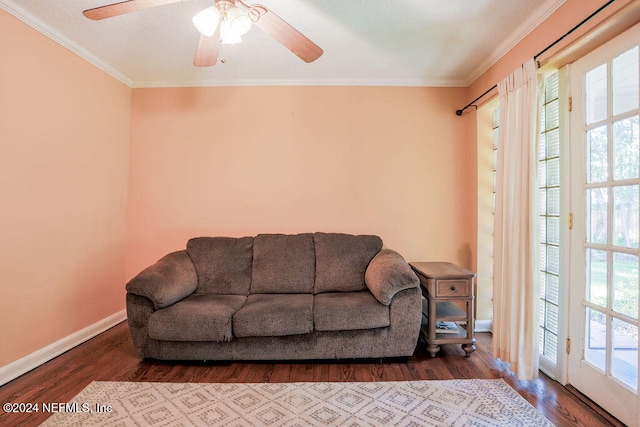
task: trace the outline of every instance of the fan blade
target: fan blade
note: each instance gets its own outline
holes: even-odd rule
[[[236,0],[236,4],[245,10],[252,19],[255,25],[270,35],[280,43],[304,61],[308,63],[315,61],[323,54],[323,50],[313,42],[281,18],[264,6],[260,5],[247,5],[240,0]]]
[[[134,12],[148,8],[184,1],[185,0],[129,0],[113,4],[86,10],[82,13],[88,18],[94,20],[100,20],[129,13]]]
[[[197,67],[208,67],[216,65],[220,47],[220,25],[218,25],[213,36],[209,37],[201,34],[193,63]]]

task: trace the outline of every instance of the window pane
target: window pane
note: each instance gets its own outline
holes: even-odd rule
[[[605,353],[606,345],[606,322],[604,314],[590,308],[586,308],[585,337],[586,339],[585,352],[584,356],[586,360],[603,372],[605,371],[606,361]]]
[[[586,300],[606,308],[607,302],[607,252],[602,250],[587,249],[586,284]]]
[[[557,360],[557,339],[558,341],[557,335],[552,333],[548,331],[545,331],[544,348],[544,355],[548,357],[552,360]]]
[[[560,184],[560,163],[558,158],[554,158],[556,159],[551,159],[547,161],[547,186],[556,186]]]
[[[624,53],[613,59],[612,66],[612,83],[613,105],[613,114],[615,115],[629,111],[638,108],[638,99],[639,89],[638,84],[639,80],[638,75],[638,45],[632,49]]]
[[[638,257],[633,255],[618,253],[613,253],[613,309],[619,313],[623,314],[635,319],[638,319]]]
[[[556,305],[546,302],[546,323],[545,325],[547,329],[557,335],[558,327],[558,308]]]
[[[540,269],[546,271],[547,269],[547,247],[545,244],[541,244],[540,246],[539,244],[539,261]]]
[[[559,131],[560,130],[556,129],[551,131],[546,134],[546,148],[547,152],[546,157],[555,157],[559,156]]]
[[[550,188],[547,192],[547,213],[550,215],[560,215],[560,205],[559,188]]]
[[[545,130],[548,130],[556,128],[559,126],[559,116],[558,99],[545,106]]]
[[[586,75],[586,80],[585,84],[586,94],[586,117],[587,125],[598,121],[603,120],[607,117],[607,64],[602,64],[602,65],[590,71]]]
[[[548,102],[558,98],[559,88],[559,83],[558,74],[559,73],[555,72],[548,76],[545,80],[545,102]]]
[[[540,356],[541,355],[544,354],[544,338],[545,332],[542,326],[540,325],[538,329],[538,341],[540,344],[538,347]]]
[[[542,243],[548,243],[547,240],[547,227],[540,223],[539,230],[539,242]],[[544,219],[541,219],[541,221],[544,221]]]
[[[539,211],[540,215],[543,215],[547,213],[547,199],[546,195],[547,191],[546,189],[540,189],[539,192]]]
[[[546,287],[546,299],[551,302],[557,305],[559,301],[558,297],[559,293],[559,280],[558,276],[551,274],[547,274]]]
[[[639,189],[638,185],[614,187],[613,192],[613,202],[614,206],[613,219],[613,243],[618,246],[632,248],[638,248],[638,219],[639,197]]]
[[[639,178],[639,125],[638,116],[635,116],[613,123],[613,131],[614,169],[613,174],[615,180]]]
[[[559,274],[559,248],[554,246],[548,246],[547,253],[547,271],[552,273]]]
[[[587,131],[589,153],[588,182],[603,182],[607,180],[608,176],[608,151],[607,130],[606,125]]]
[[[552,244],[559,245],[560,241],[560,236],[559,217],[547,217],[546,229],[547,227],[546,234],[546,242]]]
[[[607,244],[607,229],[608,207],[608,188],[596,188],[587,190],[586,194],[587,200],[587,242],[594,243]]]
[[[539,162],[538,163],[538,187],[542,187],[546,186],[546,181],[547,175],[546,170],[547,166],[547,162],[545,161],[541,161]]]
[[[612,375],[633,390],[637,392],[638,375],[638,327],[618,319],[614,318],[612,322],[613,340]]]

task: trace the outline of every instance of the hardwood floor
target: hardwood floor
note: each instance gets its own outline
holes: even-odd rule
[[[502,378],[557,426],[623,426],[619,422],[591,403],[584,397],[541,374],[539,379],[529,382],[520,382],[510,375],[503,365],[490,356],[490,334],[477,334],[477,350],[467,359],[459,345],[443,346],[442,352],[435,358],[430,358],[424,349],[425,343],[420,341],[414,355],[406,360],[366,361],[270,363],[164,362],[140,360],[133,348],[126,321],[0,388],[0,403],[38,403],[67,402],[93,381],[145,381],[168,382],[295,382],[318,381],[378,381],[468,379],[489,379]],[[37,426],[52,414],[47,413],[17,414],[0,411],[0,426]]]

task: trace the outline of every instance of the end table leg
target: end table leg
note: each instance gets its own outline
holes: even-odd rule
[[[462,348],[465,352],[467,357],[469,357],[470,356],[472,352],[476,350],[476,346],[475,344],[476,340],[474,338],[470,344],[464,344],[463,343]]]
[[[440,349],[440,346],[433,344],[428,344],[427,346],[427,350],[432,358],[436,356]]]

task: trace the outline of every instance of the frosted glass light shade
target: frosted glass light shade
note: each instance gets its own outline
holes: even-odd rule
[[[233,44],[240,43],[242,40],[240,35],[233,30],[230,21],[224,20],[221,24],[221,44]]]
[[[228,9],[227,14],[227,19],[230,23],[230,28],[233,33],[241,36],[247,33],[251,28],[252,22],[248,15],[243,12],[240,8],[234,6]]]
[[[201,11],[192,18],[192,20],[194,25],[203,36],[212,37],[219,23],[220,19],[220,15],[218,11],[213,5]]]

